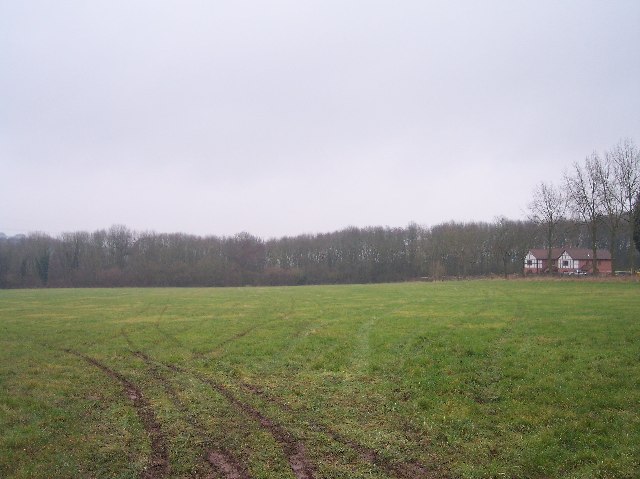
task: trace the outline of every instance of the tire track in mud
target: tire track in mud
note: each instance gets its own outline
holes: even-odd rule
[[[306,456],[304,445],[301,441],[297,441],[293,436],[280,425],[268,418],[255,408],[239,399],[225,386],[212,380],[203,376],[197,375],[198,379],[208,384],[232,404],[242,411],[248,416],[256,420],[265,429],[269,431],[274,438],[281,446],[286,456],[290,466],[294,474],[297,479],[313,479],[315,476],[314,469]]]
[[[281,446],[297,479],[310,479],[315,477],[315,471],[306,458],[306,454],[303,443],[296,440],[280,425],[273,422],[256,409],[240,400],[225,386],[195,371],[184,368],[174,364],[157,361],[137,350],[135,354],[152,364],[159,364],[177,373],[188,374],[209,385],[244,413],[260,423],[263,428],[267,429]],[[449,477],[446,473],[431,470],[419,462],[394,462],[385,457],[378,451],[345,436],[331,428],[318,422],[306,418],[305,422],[312,431],[324,434],[337,443],[347,446],[357,454],[361,461],[374,465],[392,477],[399,479],[445,479]],[[248,393],[269,403],[294,416],[299,415],[290,405],[280,399],[275,397],[259,386],[239,381],[239,386]]]
[[[99,369],[112,378],[118,381],[122,386],[127,397],[133,404],[135,410],[142,424],[150,439],[151,447],[151,455],[145,470],[141,471],[139,475],[140,479],[158,479],[166,477],[170,471],[169,466],[167,442],[153,409],[148,401],[144,396],[142,392],[136,385],[119,373],[115,371],[96,359],[74,350],[69,349],[65,349],[64,352],[74,355],[80,358]]]
[[[145,355],[149,361],[156,362],[177,373],[190,375],[196,378],[200,381],[208,385],[244,414],[259,423],[262,428],[269,432],[282,449],[293,472],[296,479],[315,479],[315,469],[307,457],[306,450],[302,442],[294,438],[292,434],[285,429],[279,424],[268,418],[258,410],[249,404],[244,402],[238,398],[224,385],[200,373],[180,367],[174,364],[156,361]]]
[[[311,419],[307,419],[307,423],[310,429],[316,432],[322,433],[328,436],[334,441],[348,447],[354,451],[362,461],[374,465],[386,473],[398,479],[446,479],[447,475],[439,472],[429,471],[426,466],[417,462],[409,462],[399,463],[393,462],[382,456],[379,452],[352,439],[346,437],[329,427]],[[296,416],[296,411],[288,404],[280,399],[275,397],[258,386],[241,381],[240,385],[243,389],[253,395],[261,397],[265,401],[278,407],[282,410]]]
[[[209,385],[244,413],[260,423],[263,428],[267,429],[281,446],[297,479],[310,479],[314,477],[315,471],[306,458],[306,454],[303,443],[295,440],[290,433],[266,417],[258,410],[240,400],[225,386],[197,372],[176,365],[155,360],[135,348],[126,333],[122,332],[133,353],[153,369],[153,364],[159,364],[177,373],[188,374]],[[387,474],[397,479],[446,479],[450,477],[448,474],[431,470],[421,463],[414,461],[400,463],[392,461],[382,455],[376,450],[344,436],[330,427],[306,418],[309,428],[315,432],[323,433],[337,443],[347,446],[357,454],[361,461],[374,465]],[[275,405],[284,411],[295,416],[298,414],[291,406],[258,386],[239,381],[239,386],[251,395],[259,397],[266,402]],[[236,467],[242,467],[228,451],[208,451],[207,458],[209,463],[224,474]],[[221,341],[214,349],[204,353],[193,354],[194,357],[203,357],[221,352],[225,346],[274,321],[255,324]],[[202,427],[194,424],[197,420],[185,413],[190,424],[196,428]],[[250,476],[236,475],[224,476],[229,479],[243,479]]]
[[[147,355],[141,351],[134,351],[133,354],[144,362],[149,369],[152,377],[156,380],[161,383],[170,400],[191,426],[205,436],[206,440],[207,428],[202,423],[192,416],[187,405],[181,400],[176,390],[170,383],[168,379],[159,369],[156,362]],[[241,465],[237,458],[227,450],[223,448],[211,448],[207,446],[202,459],[219,472],[226,479],[252,479],[245,467]],[[205,479],[211,479],[209,475]]]

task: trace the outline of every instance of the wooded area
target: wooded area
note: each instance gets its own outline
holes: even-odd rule
[[[0,237],[0,288],[38,287],[143,286],[219,286],[389,282],[428,278],[433,279],[521,273],[524,257],[529,248],[545,244],[545,229],[532,221],[516,221],[500,218],[491,223],[445,223],[430,228],[412,224],[402,228],[376,227],[346,229],[332,233],[303,235],[266,240],[244,233],[229,237],[202,237],[184,234],[166,234],[133,231],[123,226],[114,226],[105,231],[65,233],[57,237],[36,233],[26,236]],[[589,244],[589,228],[575,221],[563,220],[556,225],[554,235],[559,244],[582,245]],[[630,241],[620,240],[616,243],[617,270],[628,268],[628,252],[633,249]],[[609,248],[603,233],[599,247]]]
[[[226,237],[209,236],[203,237],[179,233],[136,232],[121,225],[93,232],[71,232],[55,237],[41,233],[8,237],[0,232],[0,288],[49,287],[297,285],[308,284],[385,282],[477,276],[522,274],[524,258],[529,248],[563,246],[592,248],[595,256],[596,249],[609,249],[613,259],[613,270],[634,270],[638,254],[634,241],[640,246],[640,150],[627,138],[600,156],[596,151],[586,158],[584,164],[574,163],[571,172],[565,172],[562,186],[542,182],[534,190],[527,220],[513,220],[501,217],[492,222],[449,222],[430,227],[411,224],[406,227],[351,227],[331,233],[309,234],[265,240],[247,233]]]

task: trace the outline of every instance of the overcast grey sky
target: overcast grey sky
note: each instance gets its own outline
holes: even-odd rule
[[[11,234],[38,230],[53,233],[104,228],[116,223],[138,230],[226,235],[244,231],[266,237],[335,230],[346,226],[434,224],[450,220],[492,220],[497,214],[522,219],[534,185],[542,180],[560,180],[563,169],[594,151],[609,148],[626,136],[640,143],[640,1],[516,1],[240,1],[60,1],[0,0],[0,232]]]

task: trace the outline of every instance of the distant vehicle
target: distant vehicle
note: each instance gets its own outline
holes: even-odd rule
[[[576,270],[574,271],[570,271],[565,273],[566,275],[571,276],[585,276],[589,274],[585,271],[581,270]]]
[[[631,271],[616,271],[613,273],[617,276],[628,276],[632,275]]]

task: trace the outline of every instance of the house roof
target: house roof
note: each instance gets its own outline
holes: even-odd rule
[[[548,257],[548,249],[536,248],[538,249],[532,249],[528,251],[537,259],[542,260],[546,260]],[[551,256],[553,260],[557,260],[565,250],[565,248],[552,248]]]
[[[593,252],[592,249],[584,248],[565,248],[564,251],[566,251],[571,258],[579,260],[591,260],[593,256]],[[596,255],[597,259],[604,260],[611,260],[611,255],[609,251],[602,249],[596,250]]]
[[[576,260],[592,260],[593,251],[588,248],[552,248],[552,260],[556,260],[566,251],[570,257]],[[537,259],[546,260],[548,256],[548,249],[537,248],[528,251]],[[599,249],[596,251],[597,259],[604,260],[611,260],[611,253],[607,250]]]

